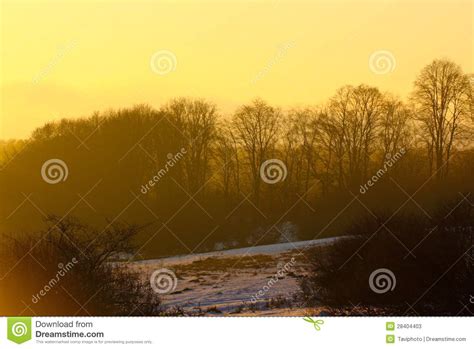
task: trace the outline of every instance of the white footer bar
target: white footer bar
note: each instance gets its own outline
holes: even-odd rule
[[[188,347],[211,348],[309,348],[359,347],[368,348],[414,347],[425,348],[474,348],[474,324],[473,317],[316,317],[306,319],[293,317],[282,318],[226,317],[56,317],[25,317],[11,318],[1,317],[0,322],[0,347],[17,347],[20,343],[23,348],[47,346],[62,348],[70,346],[85,345],[91,348],[115,347],[128,345],[157,348],[184,348]]]

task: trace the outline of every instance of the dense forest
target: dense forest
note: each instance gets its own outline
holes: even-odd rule
[[[223,115],[214,103],[202,99],[178,98],[157,109],[145,105],[94,113],[88,117],[51,122],[35,130],[29,139],[2,141],[0,147],[1,230],[5,236],[16,236],[44,229],[48,217],[76,217],[89,225],[97,227],[98,234],[116,223],[125,222],[139,227],[136,259],[270,243],[309,239],[346,234],[356,222],[416,214],[430,220],[442,206],[474,201],[470,194],[473,190],[474,154],[473,79],[456,64],[447,60],[434,60],[419,73],[406,100],[368,85],[342,86],[325,104],[284,110],[257,99],[240,107],[231,115]]]

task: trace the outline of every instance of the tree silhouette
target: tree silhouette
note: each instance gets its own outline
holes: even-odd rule
[[[431,171],[435,171],[438,179],[446,178],[448,171],[453,149],[461,136],[466,132],[467,122],[472,115],[472,89],[468,76],[464,74],[459,66],[449,60],[435,60],[423,69],[415,82],[412,98],[416,108],[415,115],[421,126],[428,150]]]

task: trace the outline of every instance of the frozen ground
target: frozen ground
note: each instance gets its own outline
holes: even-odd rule
[[[330,245],[341,238],[330,238],[324,239],[235,249],[223,251],[172,257],[167,258],[134,262],[128,265],[148,280],[155,270],[166,268],[174,272],[177,277],[177,284],[175,290],[161,296],[164,308],[171,311],[181,310],[188,314],[215,315],[229,314],[238,315],[294,315],[301,314],[303,305],[299,304],[296,309],[299,289],[298,280],[305,276],[309,262],[303,252],[307,247]]]

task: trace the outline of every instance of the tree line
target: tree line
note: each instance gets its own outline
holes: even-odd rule
[[[422,186],[415,203],[411,202],[402,209],[417,211],[417,204],[427,211],[472,190],[471,177],[474,172],[473,135],[474,110],[472,78],[450,60],[435,60],[420,71],[406,100],[368,85],[343,86],[325,103],[318,106],[284,110],[259,99],[241,106],[231,115],[222,115],[215,104],[203,99],[177,98],[158,109],[145,105],[93,114],[86,118],[62,120],[48,123],[34,131],[28,140],[3,141],[0,150],[2,200],[0,209],[3,229],[10,234],[39,229],[46,215],[75,215],[91,224],[106,226],[117,220],[144,225],[140,240],[140,256],[181,253],[241,245],[248,245],[341,234],[355,221],[366,218],[368,212],[395,211],[408,196]],[[44,181],[39,170],[48,159],[61,159],[67,166],[68,176],[65,181],[53,185]],[[166,168],[166,172],[146,194],[139,192],[142,187]],[[359,189],[384,167],[376,184],[363,194]],[[165,165],[174,158],[173,166]],[[175,158],[183,148],[185,153]]]

